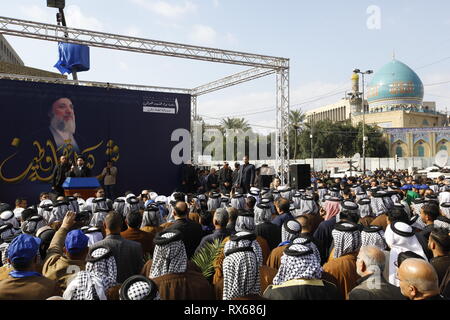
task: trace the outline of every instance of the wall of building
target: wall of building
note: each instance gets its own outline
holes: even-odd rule
[[[0,61],[18,65],[24,66],[24,63],[12,47],[8,42],[3,35],[0,34]]]

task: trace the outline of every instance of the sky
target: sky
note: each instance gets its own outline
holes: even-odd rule
[[[376,71],[391,60],[394,52],[396,59],[405,63],[415,70],[425,85],[425,101],[436,101],[438,110],[445,112],[450,103],[450,0],[425,1],[421,0],[348,0],[344,1],[326,0],[306,1],[300,0],[82,0],[65,0],[67,26],[124,35],[282,57],[290,59],[290,109],[308,110],[338,101],[351,88],[350,77],[354,68]],[[97,48],[91,48],[91,70],[78,74],[80,80],[186,88],[192,88],[247,69],[246,67]],[[267,133],[275,128],[276,75],[272,75],[199,97],[198,112],[208,123],[216,124],[226,117],[244,117],[258,131]],[[53,66],[58,59],[57,43],[26,38],[6,36],[26,65],[46,70],[57,72]],[[47,23],[56,23],[56,9],[46,7],[46,0],[1,0],[0,7],[1,16]]]

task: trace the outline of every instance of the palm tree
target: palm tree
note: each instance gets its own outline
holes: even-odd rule
[[[230,118],[226,117],[228,118],[223,119],[221,123],[223,129],[239,129],[245,131],[246,131],[251,128],[247,121],[243,118]]]
[[[300,109],[297,110],[291,110],[289,114],[290,131],[291,130],[295,131],[294,132],[294,153],[293,158],[295,159],[297,155],[297,146],[298,148],[297,138],[298,130],[304,126],[304,123],[306,116]]]

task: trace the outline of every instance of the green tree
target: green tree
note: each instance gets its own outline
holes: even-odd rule
[[[289,152],[290,154],[290,158],[295,159],[297,158],[298,154],[298,138],[299,130],[301,130],[304,126],[304,122],[306,115],[302,112],[301,108],[297,110],[291,110],[289,114],[289,136],[290,148]]]

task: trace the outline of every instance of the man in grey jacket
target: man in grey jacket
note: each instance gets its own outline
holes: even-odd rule
[[[139,274],[144,264],[143,261],[142,247],[140,243],[122,238],[120,235],[122,224],[122,219],[118,213],[111,211],[106,217],[103,224],[105,229],[106,235],[105,239],[101,240],[90,247],[90,253],[98,247],[106,247],[112,251],[116,261],[117,267],[117,282],[122,283],[131,276]]]

